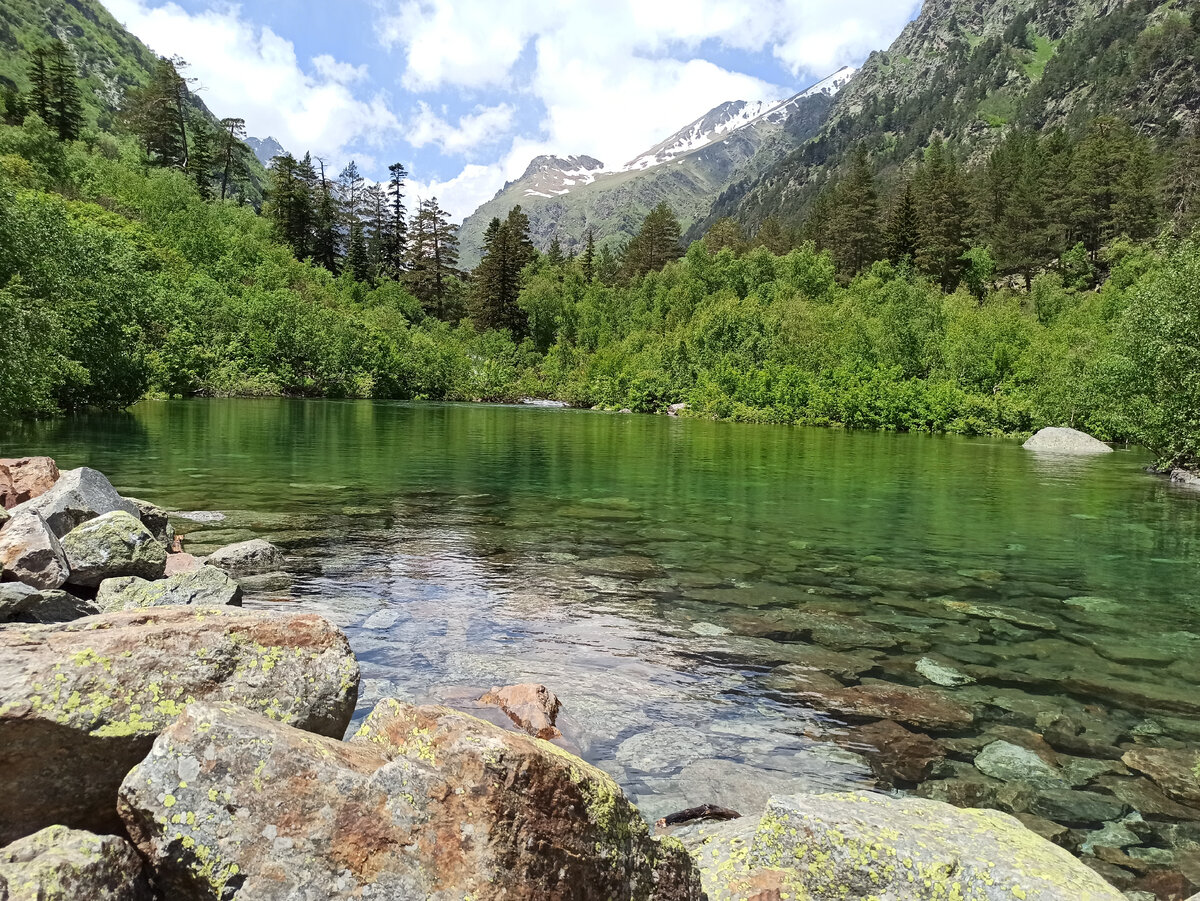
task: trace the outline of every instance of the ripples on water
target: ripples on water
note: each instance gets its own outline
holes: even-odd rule
[[[87,464],[105,471],[122,490],[175,509],[221,509],[223,523],[179,523],[195,552],[254,536],[265,536],[288,550],[288,573],[251,580],[248,606],[316,610],[346,628],[363,666],[359,718],[383,696],[466,707],[491,685],[541,681],[561,696],[566,744],[616,777],[650,818],[708,802],[754,812],[770,793],[877,785],[850,719],[804,693],[835,694],[844,685],[891,683],[921,688],[920,697],[951,700],[974,712],[974,725],[925,727],[944,740],[949,754],[921,787],[899,782],[899,789],[1042,815],[1050,811],[1075,832],[1058,839],[1076,849],[1103,820],[1129,816],[1140,781],[1112,757],[1137,743],[1190,749],[1200,744],[1200,705],[1193,664],[1200,646],[1197,577],[1200,500],[1143,474],[1145,456],[1126,450],[1100,460],[1052,461],[1025,454],[1015,442],[846,433],[557,411],[464,406],[272,401],[215,401],[140,405],[131,415],[81,417],[0,435],[0,454],[49,453],[64,466]],[[972,766],[974,756],[996,738],[1039,749],[1065,773],[1051,804],[1018,780],[1007,787]],[[1173,809],[1167,818],[1150,802],[1129,857],[1171,867],[1200,844],[1199,810]],[[1091,758],[1051,751],[1036,736],[1071,726],[1092,744]]]

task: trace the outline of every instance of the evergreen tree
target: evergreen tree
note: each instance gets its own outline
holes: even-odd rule
[[[963,268],[963,256],[969,245],[969,228],[970,205],[956,163],[942,140],[938,137],[930,145],[925,154],[925,159],[914,180],[921,226],[917,262],[921,270],[938,281],[946,291],[952,291],[960,280]]]
[[[765,248],[775,255],[780,256],[784,255],[792,249],[792,241],[777,218],[773,215],[767,217],[761,224],[755,236],[754,244]]]
[[[885,252],[889,260],[898,265],[906,262],[911,263],[915,261],[920,237],[920,220],[911,181],[905,181],[904,190],[893,205],[888,220],[885,237]]]
[[[735,253],[740,254],[745,250],[746,242],[740,225],[733,218],[725,217],[716,221],[705,235],[702,241],[709,253],[715,254],[726,248],[732,249]]]
[[[187,169],[189,145],[185,108],[188,101],[188,82],[178,71],[186,64],[177,59],[160,58],[150,83],[127,93],[123,114],[129,128],[140,137],[149,157],[160,165]]]
[[[1200,126],[1194,126],[1190,134],[1181,140],[1177,150],[1167,189],[1169,208],[1176,232],[1179,236],[1188,236],[1200,223]]]
[[[339,177],[338,201],[342,231],[344,235],[346,265],[356,281],[369,281],[370,276],[366,240],[364,232],[364,221],[367,217],[365,205],[365,180],[360,173],[355,161],[351,160],[343,170]]]
[[[201,121],[196,121],[191,128],[192,144],[187,163],[187,170],[195,182],[202,198],[209,201],[213,195],[211,187],[211,175],[214,162],[213,144],[208,123]]]
[[[405,267],[407,233],[406,214],[404,198],[404,190],[408,172],[402,163],[397,162],[389,166],[390,178],[387,189],[387,219],[384,231],[382,250],[382,268],[386,277],[396,279],[400,277]]]
[[[457,228],[451,224],[447,213],[441,209],[436,198],[420,203],[410,232],[408,269],[406,279],[411,291],[421,302],[426,312],[444,321],[456,319],[458,312],[454,304],[461,278],[458,268],[458,247]]]
[[[1000,271],[1023,276],[1028,291],[1032,288],[1033,273],[1038,264],[1049,259],[1049,225],[1041,172],[1043,162],[1037,135],[1015,130],[1010,133],[992,153],[985,171],[984,180],[989,185],[986,230],[991,237]]]
[[[52,84],[48,63],[48,51],[43,47],[38,47],[33,50],[28,70],[28,75],[31,85],[28,101],[28,108],[30,112],[37,113],[45,122],[50,123],[51,99]]]
[[[522,270],[537,256],[529,236],[529,220],[518,204],[505,220],[493,219],[484,235],[484,258],[474,272],[472,297],[474,322],[480,329],[507,329],[518,342],[528,334],[528,319],[525,312],[518,304]]]
[[[338,229],[338,211],[332,187],[326,173],[326,163],[318,156],[319,176],[316,187],[317,198],[315,205],[313,248],[313,257],[316,262],[331,272],[337,273],[340,266],[340,259]]]
[[[14,126],[21,125],[29,112],[29,108],[23,96],[11,86],[4,86],[0,94],[4,109],[3,120],[5,124]]]
[[[546,261],[549,266],[557,268],[562,266],[565,262],[566,258],[563,252],[557,233],[553,238],[546,254]]]
[[[675,214],[665,202],[660,202],[646,217],[638,233],[630,242],[626,249],[624,261],[624,273],[627,278],[635,278],[648,272],[660,270],[668,263],[681,257],[684,253],[680,243],[681,229]]]
[[[247,160],[250,151],[244,140],[246,133],[245,121],[240,118],[224,118],[220,124],[222,129],[220,151],[222,174],[220,198],[225,200],[231,188],[248,173]]]
[[[850,275],[860,272],[877,258],[879,237],[878,230],[878,197],[875,187],[872,169],[866,149],[860,143],[852,156],[849,173],[833,194],[834,211],[830,224],[830,241],[834,256],[843,272]]]
[[[82,97],[78,82],[78,72],[72,53],[64,42],[57,40],[51,43],[44,62],[46,79],[48,80],[49,93],[47,106],[49,115],[47,122],[57,130],[60,140],[74,140],[79,137],[83,121]]]
[[[595,280],[601,284],[608,286],[615,285],[620,275],[621,263],[618,257],[607,244],[602,245],[597,255],[595,271]]]
[[[590,226],[585,233],[585,248],[581,258],[581,266],[585,282],[590,284],[594,280],[596,273],[596,260],[595,237],[594,229]]]

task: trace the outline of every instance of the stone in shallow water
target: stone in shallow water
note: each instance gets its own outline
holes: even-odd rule
[[[1197,775],[1197,770],[1200,766],[1200,753],[1194,750],[1175,750],[1156,748],[1134,748],[1123,755],[1122,762],[1129,768],[1147,776],[1173,798],[1184,803],[1200,803],[1200,779]]]
[[[1092,792],[1063,789],[1048,789],[1039,791],[1029,808],[1033,813],[1064,824],[1075,826],[1098,824],[1118,819],[1128,811],[1126,805],[1116,798]]]
[[[1056,631],[1059,626],[1051,619],[1042,615],[1017,609],[943,598],[942,603],[947,609],[976,617],[993,620],[1045,631]]]
[[[274,571],[278,569],[282,560],[282,552],[276,547],[263,539],[253,539],[220,548],[212,552],[204,561],[208,564],[217,567],[233,574],[253,574]]]
[[[1097,439],[1076,429],[1061,427],[1047,427],[1038,432],[1023,445],[1024,449],[1047,454],[1070,455],[1100,455],[1113,453],[1113,449]]]
[[[656,729],[635,735],[622,742],[616,753],[616,760],[628,769],[650,773],[665,772],[678,769],[699,759],[712,756],[715,750],[704,734],[694,729],[670,726]]]
[[[221,570],[208,566],[202,566],[198,569],[154,581],[133,577],[108,578],[101,584],[95,601],[104,612],[166,606],[242,606],[242,588]]]
[[[994,811],[956,809],[937,802],[857,794],[775,797],[755,829],[739,820],[721,827],[700,827],[681,836],[700,864],[704,886],[712,901],[742,901],[762,890],[761,898],[793,897],[816,901],[868,898],[938,901],[955,897],[976,901],[1012,901],[1023,897],[1040,901],[1124,901],[1123,895],[1065,851],[1036,836],[1011,817]]]
[[[1048,763],[1032,750],[1004,741],[995,741],[986,746],[975,758],[974,765],[984,774],[1005,782],[1020,782],[1042,788],[1066,787],[1066,783],[1058,769]]]
[[[916,663],[915,668],[918,673],[934,684],[945,687],[956,687],[974,682],[974,678],[957,670],[950,666],[927,657],[923,657]]]
[[[80,525],[62,539],[62,547],[70,569],[69,584],[97,588],[105,579],[127,576],[149,579],[160,579],[164,574],[168,551],[137,518],[122,510],[98,516]]]
[[[110,835],[100,836],[56,825],[47,828],[0,849],[0,896],[8,901],[150,901],[154,896],[144,872],[144,866],[135,849],[125,839]]]
[[[874,719],[888,719],[925,729],[954,729],[969,726],[975,719],[969,709],[932,689],[915,688],[895,683],[871,681],[857,686],[835,690],[815,692],[805,699],[812,706],[830,713]]]
[[[704,637],[716,637],[730,634],[731,630],[721,626],[706,622],[700,622],[693,624],[688,631]]]
[[[910,731],[892,721],[886,720],[850,729],[844,738],[854,749],[862,751],[878,777],[888,784],[922,782],[929,778],[935,767],[945,756],[945,749],[935,740],[924,734]]]

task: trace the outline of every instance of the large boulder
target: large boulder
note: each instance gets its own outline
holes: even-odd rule
[[[71,584],[88,587],[97,587],[106,579],[128,576],[150,579],[162,578],[165,570],[167,550],[138,519],[122,510],[101,515],[77,527],[62,539],[62,546],[70,571],[68,580]]]
[[[43,517],[35,511],[18,508],[0,532],[0,569],[5,572],[4,579],[14,579],[38,589],[55,589],[65,584],[69,575],[68,561],[58,539]]]
[[[263,539],[254,539],[222,547],[210,554],[204,562],[233,574],[252,574],[270,572],[277,570],[282,560],[282,552],[276,547]]]
[[[1030,438],[1024,445],[1025,449],[1038,452],[1068,455],[1088,455],[1113,453],[1113,449],[1108,445],[1085,433],[1071,428],[1052,428],[1043,429]]]
[[[544,899],[700,901],[699,875],[683,847],[675,841],[658,842],[610,777],[553,746],[441,707],[417,708],[385,700],[350,743],[320,739],[229,705],[194,704],[159,737],[147,758],[122,783],[120,809],[130,835],[156,871],[163,894],[174,901],[214,901],[235,894],[239,901],[291,898],[460,900],[466,898],[540,901]]]
[[[125,839],[110,835],[100,836],[59,826],[52,826],[0,849],[0,897],[8,901],[150,901],[154,897],[144,871],[144,865],[133,846]]]
[[[120,829],[115,806],[118,785],[132,766],[145,757],[159,732],[179,715],[186,704],[203,700],[240,704],[309,731],[340,738],[348,726],[357,699],[358,666],[344,633],[317,616],[268,617],[230,608],[172,607],[104,614],[57,626],[10,626],[0,629],[0,842],[9,841],[56,823],[103,833]]]
[[[108,611],[167,606],[241,606],[243,593],[241,587],[224,572],[211,566],[203,566],[198,569],[154,581],[133,577],[123,577],[108,579],[101,583],[95,600],[101,611]]]
[[[63,623],[100,613],[99,608],[92,602],[59,590],[39,590],[22,583],[0,583],[0,624],[11,623],[40,624]]]
[[[1069,853],[1034,834],[1010,816],[991,810],[962,810],[939,802],[850,793],[773,798],[759,823],[696,830],[685,838],[701,867],[710,901],[741,901],[752,892],[765,892],[761,897],[789,897],[817,901],[841,901],[852,898],[916,901],[1011,901],[1024,898],[1042,901],[1123,901],[1123,895]]]
[[[59,478],[60,473],[54,459],[47,457],[29,457],[17,459],[0,459],[0,507],[11,508],[42,495],[52,488]]]
[[[168,513],[162,508],[149,502],[135,498],[126,499],[138,509],[140,519],[142,523],[160,543],[169,549],[174,544],[176,535],[173,527],[170,522]]]
[[[105,476],[96,470],[84,467],[63,473],[53,487],[43,494],[17,506],[13,510],[34,510],[42,515],[56,536],[61,538],[83,523],[106,513],[123,511],[136,518],[140,516],[138,507],[119,495]]]

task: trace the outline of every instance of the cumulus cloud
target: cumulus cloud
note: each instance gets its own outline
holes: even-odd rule
[[[460,117],[456,126],[443,118],[423,101],[418,103],[415,115],[410,120],[405,137],[412,146],[419,148],[434,143],[447,153],[456,155],[478,151],[482,147],[493,143],[511,129],[515,111],[514,107],[507,103],[489,107],[477,107],[475,112]]]
[[[361,100],[348,87],[368,77],[366,67],[341,62],[328,55],[318,56],[309,67],[302,66],[292,42],[243,18],[239,7],[226,5],[193,14],[174,3],[153,5],[145,0],[105,0],[110,12],[159,54],[182,56],[190,62],[189,74],[196,78],[201,97],[216,114],[242,116],[259,137],[274,136],[289,150],[300,153],[309,150],[341,162],[352,144],[377,146],[398,131],[399,123],[382,94]]]

